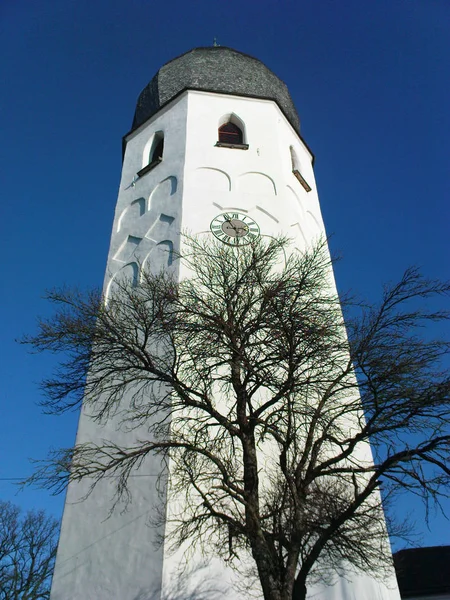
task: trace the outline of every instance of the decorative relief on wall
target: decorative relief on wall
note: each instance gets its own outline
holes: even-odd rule
[[[174,217],[161,213],[160,216],[160,221],[166,223],[170,225],[173,223],[174,219]]]
[[[207,189],[212,191],[225,192],[229,192],[231,189],[231,177],[224,171],[210,167],[199,167],[194,172],[192,176],[193,178],[193,186],[200,189]]]
[[[139,268],[137,262],[130,262],[117,271],[111,278],[107,286],[106,293],[106,299],[108,300],[114,292],[116,285],[120,282],[131,284],[134,288],[137,284],[139,279]]]
[[[167,266],[171,266],[173,262],[173,242],[169,240],[164,240],[158,244],[155,250],[155,254],[157,251],[161,257],[163,261],[167,261]]]
[[[151,268],[152,272],[157,272],[164,268],[173,264],[173,242],[170,240],[163,240],[154,246],[146,256],[142,264],[142,269],[147,269]]]
[[[316,234],[321,233],[321,228],[315,216],[309,211],[307,211],[306,214],[306,221],[311,234]]]
[[[119,231],[124,228],[128,225],[131,225],[134,221],[145,213],[145,208],[146,204],[145,199],[141,197],[131,202],[131,204],[126,208],[124,210],[118,220],[117,229]]]
[[[132,256],[140,242],[141,242],[142,238],[129,235],[125,241],[123,242],[118,251],[114,256],[114,259],[123,262],[127,262]]]
[[[163,205],[167,202],[168,197],[172,196],[176,193],[177,187],[177,178],[173,176],[170,176],[159,183],[154,189],[150,195],[149,199],[148,210],[150,210],[155,207],[159,206],[162,201]]]
[[[243,209],[241,205],[223,205],[215,201],[211,203],[216,208],[221,211],[229,211],[233,210],[243,212],[248,212],[248,209],[244,208]]]
[[[139,276],[139,268],[146,262],[153,269],[159,270],[163,266],[170,266],[173,262],[173,242],[175,231],[174,224],[178,208],[173,204],[174,213],[170,215],[170,207],[174,201],[173,197],[177,190],[177,177],[170,176],[158,183],[147,199],[141,197],[133,200],[120,216],[117,222],[117,230],[113,239],[114,248],[118,248],[110,259],[109,268],[112,276],[107,288],[107,294],[110,294],[114,282],[123,277],[137,283]]]
[[[259,205],[256,205],[256,209],[263,213],[275,222],[279,224],[279,220],[270,212],[264,208]]]
[[[292,236],[295,238],[300,239],[304,247],[306,244],[306,238],[303,232],[301,225],[298,222],[291,225],[292,232]]]
[[[237,187],[240,192],[251,194],[270,195],[276,195],[276,186],[274,180],[266,174],[259,172],[248,172],[239,176],[237,180]]]
[[[294,214],[300,214],[303,219],[305,212],[302,202],[300,198],[294,190],[288,185],[286,187],[286,197],[288,204],[290,208]]]
[[[158,219],[154,220],[154,221],[146,233],[145,237],[152,240],[157,241],[165,237],[171,233],[169,229],[175,219],[174,217],[161,213]]]
[[[224,210],[225,208],[225,206],[220,204],[219,203],[214,201],[213,203],[212,201],[212,205],[218,209],[220,210]],[[229,211],[230,208],[231,207],[227,207]]]

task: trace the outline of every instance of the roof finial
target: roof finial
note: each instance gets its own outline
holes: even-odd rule
[[[214,47],[217,47],[221,45],[219,43],[218,45],[217,39],[218,38],[214,37],[213,44]]]

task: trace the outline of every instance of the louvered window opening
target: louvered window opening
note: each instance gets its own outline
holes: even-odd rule
[[[233,123],[229,122],[220,127],[218,131],[219,136],[218,143],[223,143],[241,145],[243,144],[243,136],[242,132],[239,127]]]

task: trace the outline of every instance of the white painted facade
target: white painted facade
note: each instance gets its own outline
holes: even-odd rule
[[[249,215],[259,224],[261,235],[270,236],[281,232],[293,238],[300,249],[325,233],[313,171],[312,155],[274,101],[198,91],[185,91],[128,136],[104,285],[107,294],[121,273],[139,279],[139,264],[158,272],[163,267],[172,268],[172,248],[179,248],[181,231],[210,235],[210,222],[219,214],[232,209]],[[213,559],[208,567],[203,565],[207,557],[195,553],[188,568],[195,574],[184,573],[177,583],[180,554],[172,555],[163,546],[155,547],[158,531],[149,525],[154,511],[166,503],[170,514],[172,498],[163,490],[156,491],[156,479],[161,470],[159,460],[150,457],[131,480],[132,502],[124,514],[117,510],[109,516],[115,480],[104,480],[88,497],[89,481],[70,485],[68,490],[51,596],[52,600],[177,600],[212,598],[236,600],[246,597],[231,585],[235,575],[223,564]],[[324,600],[396,600],[400,599],[394,574],[386,586],[367,576],[350,575],[328,588],[312,588],[308,597]],[[107,439],[128,445],[146,435],[144,430],[124,431],[114,419],[102,427],[92,421],[84,410],[80,418],[77,443]],[[244,125],[244,142],[249,145],[248,150],[216,147],[218,127],[232,116]],[[135,176],[148,163],[154,136],[160,132],[164,134],[164,153],[162,162],[140,177]],[[295,155],[296,167],[312,190],[307,192],[292,172],[292,148]],[[208,588],[207,581],[213,581],[216,591]],[[362,449],[370,461],[370,450]],[[181,267],[180,277],[187,275]]]

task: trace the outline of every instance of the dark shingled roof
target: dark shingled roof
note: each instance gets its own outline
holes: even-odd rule
[[[250,56],[222,46],[194,49],[170,61],[159,70],[138,98],[132,129],[137,128],[185,89],[206,91],[267,99],[275,101],[295,130],[299,132],[299,118],[286,85],[260,61]]]
[[[402,598],[407,598],[415,596],[431,596],[441,594],[450,593],[450,546],[436,546],[434,547],[429,547],[401,550],[394,554],[394,563],[401,595]]]

